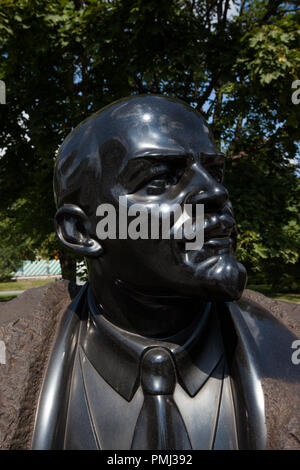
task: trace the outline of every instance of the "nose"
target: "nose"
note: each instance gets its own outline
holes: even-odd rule
[[[221,184],[215,181],[213,177],[209,176],[209,178],[205,178],[205,184],[200,184],[196,190],[194,185],[194,188],[188,195],[184,203],[195,204],[204,204],[204,213],[217,212],[223,209],[227,202],[229,198],[228,192],[225,187]]]

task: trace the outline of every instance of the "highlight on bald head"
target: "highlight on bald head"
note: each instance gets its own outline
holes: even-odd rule
[[[214,141],[207,125],[201,115],[185,103],[176,99],[158,95],[128,97],[115,102],[97,112],[77,126],[64,142],[61,147],[55,164],[54,181],[55,202],[58,208],[64,204],[77,204],[89,214],[93,211],[97,203],[101,202],[101,188],[104,180],[106,187],[114,169],[114,173],[125,164],[127,155],[142,152],[151,154],[156,152],[171,153],[174,149],[187,148],[186,142],[191,142],[190,152],[194,152],[198,147],[209,153],[215,151]]]

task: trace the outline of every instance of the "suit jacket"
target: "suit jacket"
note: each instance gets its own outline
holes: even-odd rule
[[[0,444],[2,449],[38,448],[39,436],[43,435],[48,437],[43,441],[46,448],[51,448],[51,442],[58,438],[55,434],[56,426],[61,416],[66,416],[59,406],[61,396],[70,390],[70,375],[65,372],[73,361],[72,336],[71,332],[76,330],[79,321],[78,310],[82,310],[86,297],[86,287],[80,291],[71,303],[75,289],[65,281],[60,281],[44,287],[28,291],[12,301],[0,306],[0,340],[4,342],[6,353],[5,364],[0,364],[1,393],[0,400]],[[255,292],[245,291],[241,301],[215,305],[219,312],[223,312],[226,319],[223,329],[225,336],[234,333],[235,338],[234,347],[227,342],[227,355],[230,359],[230,376],[234,386],[237,433],[239,437],[238,448],[287,449],[296,449],[300,447],[299,392],[299,365],[292,360],[295,343],[300,334],[299,317],[299,308],[288,304],[273,301]],[[43,390],[46,386],[47,378],[55,360],[55,355],[59,354],[59,347],[63,347],[66,352],[56,371],[56,379],[55,398],[46,422],[42,412]],[[64,430],[64,422],[60,428]]]

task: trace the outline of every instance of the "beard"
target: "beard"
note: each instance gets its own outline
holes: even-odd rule
[[[241,296],[246,284],[247,278],[246,270],[242,264],[238,262],[234,256],[230,253],[224,253],[206,259],[195,266],[195,275],[202,293],[201,297],[206,300],[227,301],[238,300]]]

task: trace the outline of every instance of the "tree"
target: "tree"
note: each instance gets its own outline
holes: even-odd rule
[[[54,157],[60,144],[73,127],[94,111],[117,99],[131,94],[160,93],[181,98],[202,112],[209,121],[219,144],[228,156],[227,181],[239,223],[240,239],[238,254],[247,266],[250,277],[282,281],[291,268],[293,278],[299,276],[299,224],[297,203],[299,195],[299,186],[293,162],[297,155],[299,108],[291,103],[291,85],[299,76],[299,46],[300,34],[298,1],[282,2],[274,0],[233,1],[225,0],[110,0],[53,0],[47,3],[40,0],[3,0],[0,6],[0,52],[1,56],[0,77],[7,85],[7,104],[0,107],[2,146],[7,149],[0,162],[1,211],[5,213],[16,201],[25,200],[23,207],[22,230],[31,237],[33,250],[45,243],[51,252],[59,247],[53,239],[53,216],[55,212],[51,183]]]
[[[7,281],[11,279],[13,275],[22,265],[23,260],[28,259],[34,259],[34,252],[31,245],[32,241],[26,234],[22,235],[22,231],[17,220],[17,212],[21,210],[22,206],[22,200],[17,203],[14,203],[10,210],[11,216],[9,217],[5,214],[0,214],[0,281]]]

